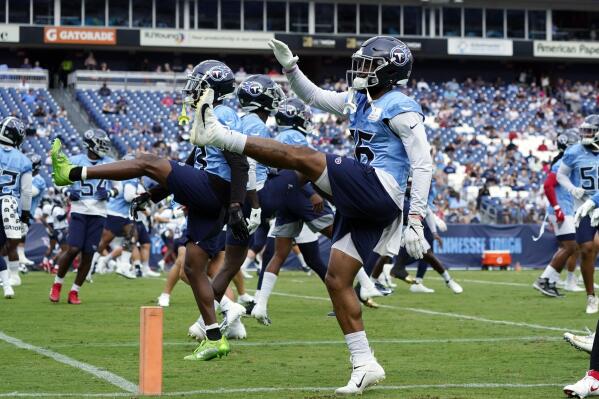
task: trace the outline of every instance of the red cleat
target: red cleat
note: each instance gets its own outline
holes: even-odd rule
[[[68,303],[77,305],[81,304],[81,302],[78,296],[78,291],[71,290],[69,293],[68,298]]]
[[[51,302],[59,302],[61,289],[62,288],[62,284],[58,283],[54,283],[51,288],[49,298]]]

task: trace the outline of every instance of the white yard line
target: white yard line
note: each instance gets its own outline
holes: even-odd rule
[[[531,288],[531,292],[533,292],[532,287],[532,283],[528,284],[522,283],[503,282],[499,281],[479,280],[467,279],[462,279],[460,278],[455,280],[458,282],[464,282],[482,284],[494,285],[507,286],[522,287]],[[430,277],[430,279],[444,281],[441,277]]]
[[[419,308],[395,306],[391,305],[383,305],[378,305],[382,308],[410,311],[411,312],[431,315],[448,317],[475,321],[484,323],[508,325],[512,326],[529,328],[543,330],[563,332],[567,331],[577,333],[586,333],[586,331],[571,329],[563,327],[557,327],[521,322],[517,322],[505,320],[497,320],[480,317],[448,312],[442,312]],[[330,302],[330,298],[300,295],[277,292],[274,292],[270,295],[274,295],[311,300],[325,301]]]
[[[374,386],[371,390],[393,391],[417,389],[450,389],[454,388],[465,389],[492,389],[496,388],[501,389],[523,389],[530,388],[561,387],[565,384],[548,384],[504,383],[468,383],[464,384],[434,384],[412,385],[388,385]],[[246,393],[265,393],[288,392],[332,392],[338,387],[248,387],[244,388],[230,388],[210,389],[163,393],[162,396],[169,396],[208,395]],[[59,393],[41,392],[37,393],[33,392],[7,392],[5,393],[0,393],[0,397],[131,397],[130,393],[119,392],[115,393]]]
[[[0,340],[19,348],[31,351],[82,371],[92,375],[128,392],[129,393],[138,393],[138,386],[135,384],[115,374],[90,364],[79,361],[48,349],[32,345],[12,336],[7,335],[0,330]]]

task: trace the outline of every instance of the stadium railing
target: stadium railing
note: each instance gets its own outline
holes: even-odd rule
[[[48,70],[44,69],[0,69],[0,86],[6,88],[19,88],[24,83],[28,84],[30,88],[37,89],[47,89],[49,85],[49,77]]]

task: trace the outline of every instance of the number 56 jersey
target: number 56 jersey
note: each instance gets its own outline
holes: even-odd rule
[[[107,212],[106,205],[108,201],[97,192],[110,189],[110,182],[103,179],[89,179],[81,182],[76,182],[70,187],[70,191],[78,195],[80,199],[72,202],[71,208],[71,212],[87,215],[106,216]],[[69,158],[74,165],[81,166],[94,166],[113,162],[114,160],[109,157],[104,157],[98,160],[92,160],[88,158],[86,154],[79,154]]]
[[[562,163],[571,169],[570,179],[574,186],[583,188],[588,196],[592,196],[599,191],[599,153],[594,152],[581,144],[576,144],[571,146],[566,150],[562,159]],[[576,200],[576,206],[579,207],[582,201]]]

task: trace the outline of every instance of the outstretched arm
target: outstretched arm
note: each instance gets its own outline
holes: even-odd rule
[[[335,114],[339,116],[343,115],[343,112],[348,94],[347,92],[340,93],[328,90],[321,89],[305,76],[301,70],[296,65],[289,70],[284,70],[290,84],[291,88],[297,95],[301,99],[307,104],[327,112]]]

